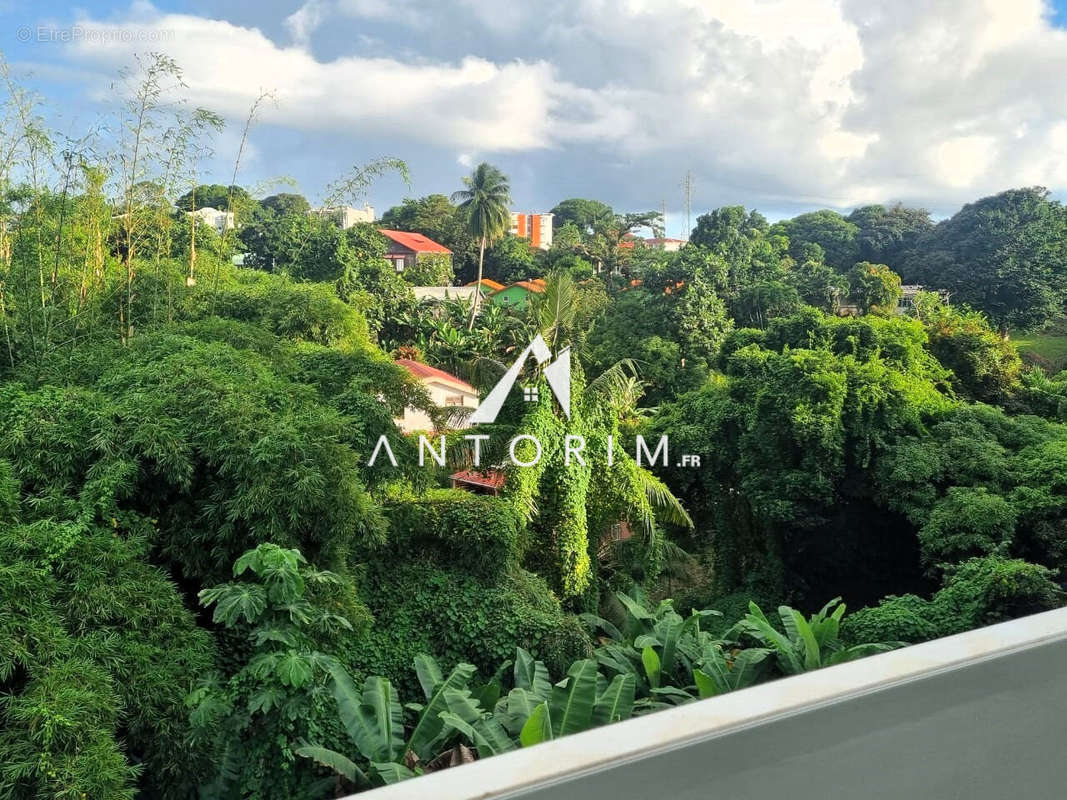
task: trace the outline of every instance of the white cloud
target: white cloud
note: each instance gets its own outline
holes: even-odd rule
[[[988,169],[995,154],[996,140],[993,136],[974,135],[957,137],[940,142],[932,149],[930,166],[933,173],[948,186],[959,188],[970,188]]]
[[[551,140],[554,77],[552,67],[544,61],[495,64],[472,56],[450,63],[405,63],[394,59],[347,57],[321,63],[303,46],[278,46],[257,29],[239,27],[227,22],[182,15],[161,15],[158,19],[132,22],[124,27],[135,32],[140,27],[173,31],[173,35],[161,46],[182,66],[189,93],[198,103],[234,118],[242,118],[253,99],[263,90],[275,91],[278,108],[264,110],[263,121],[300,128],[338,132],[351,131],[354,136],[383,132],[403,139],[497,151],[523,150],[547,146]],[[122,41],[78,43],[72,46],[74,58],[96,65],[104,75],[128,63],[137,48]],[[307,16],[289,28],[307,33]]]
[[[327,13],[326,0],[307,0],[299,9],[285,19],[284,24],[292,36],[294,43],[304,48],[309,44],[311,35],[322,23]]]
[[[557,149],[552,165],[560,177],[584,169],[593,194],[599,180],[626,170],[631,185],[660,187],[693,168],[706,205],[729,201],[822,203],[841,206],[898,198],[943,207],[1009,186],[1038,182],[1067,189],[1067,95],[1060,84],[1067,71],[1067,33],[1053,27],[1043,0],[552,0],[514,5],[491,0],[447,0],[418,8],[403,0],[310,0],[284,22],[295,45],[280,46],[258,30],[221,21],[138,9],[131,24],[175,30],[168,50],[184,67],[195,101],[239,118],[261,88],[277,88],[279,108],[267,121],[300,129],[380,136],[432,145],[465,155]],[[351,54],[325,61],[309,48],[311,32],[324,33],[338,25],[353,26]],[[77,47],[74,58],[106,72],[128,61],[133,46],[113,43]],[[399,55],[379,59],[359,55],[360,26],[373,20],[377,37]]]

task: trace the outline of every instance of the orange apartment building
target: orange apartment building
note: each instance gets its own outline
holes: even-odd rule
[[[551,246],[553,239],[553,231],[552,222],[554,214],[548,213],[512,212],[510,233],[521,238],[529,239],[531,246],[546,250]]]

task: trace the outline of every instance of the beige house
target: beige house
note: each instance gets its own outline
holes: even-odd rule
[[[644,245],[649,248],[656,249],[668,252],[676,252],[682,248],[686,243],[684,239],[668,238],[650,238],[644,240]]]
[[[406,369],[425,386],[433,403],[443,408],[460,406],[475,409],[479,405],[479,392],[471,385],[455,376],[442,370],[408,359],[399,359],[395,362]],[[433,429],[433,424],[428,414],[420,409],[405,408],[402,418],[396,420],[398,426],[405,433],[416,431],[428,431]],[[467,428],[466,422],[456,423],[457,428]]]
[[[309,212],[330,219],[343,229],[347,229],[359,223],[371,223],[375,221],[375,211],[373,207],[366,205],[361,209],[348,206],[332,206],[313,209]]]
[[[186,212],[188,216],[197,218],[201,224],[211,225],[220,235],[226,230],[235,229],[235,216],[233,212],[227,212],[221,211],[212,207],[204,207],[194,211]]]
[[[411,287],[416,300],[430,302],[441,302],[446,299],[462,299],[473,303],[476,287],[472,285],[466,286],[419,286]]]

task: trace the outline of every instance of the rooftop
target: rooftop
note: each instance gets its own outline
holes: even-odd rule
[[[473,393],[477,393],[476,389],[468,383],[457,377],[447,372],[425,364],[409,359],[397,359],[395,363],[405,368],[414,376],[420,380],[443,380]]]
[[[505,288],[505,285],[491,279],[483,278],[481,281],[482,286],[492,291],[498,291]],[[475,281],[472,281],[464,285],[471,288],[479,282]]]
[[[477,290],[473,284],[466,286],[420,286],[412,287],[413,295],[419,300],[432,300],[439,301],[449,298],[472,300]]]
[[[467,470],[456,472],[450,476],[453,481],[461,482],[497,490],[501,489],[504,485],[506,481],[506,475],[502,472],[498,470],[489,469],[478,471]]]
[[[509,285],[498,290],[494,294],[500,291],[517,286],[522,288],[530,292],[539,293],[545,292],[546,286],[544,279],[536,278],[536,279],[517,281]]]
[[[379,229],[379,232],[394,242],[415,252],[422,252],[452,254],[451,250],[435,241],[419,233],[384,229]]]

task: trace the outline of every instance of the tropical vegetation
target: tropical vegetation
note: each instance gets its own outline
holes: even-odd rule
[[[643,242],[664,235],[658,211],[620,211],[597,199],[567,198],[556,204],[553,246],[543,251],[507,233],[511,182],[493,165],[478,165],[456,194],[408,198],[373,224],[342,227],[291,188],[243,186],[240,159],[266,96],[249,110],[232,170],[217,184],[200,173],[223,121],[184,99],[179,64],[148,55],[128,74],[113,117],[76,141],[47,128],[39,99],[5,71],[0,131],[0,798],[331,798],[746,687],[1062,605],[1067,549],[1067,375],[1060,362],[1014,344],[1060,335],[1067,306],[1067,210],[1040,187],[1015,189],[975,201],[944,221],[903,205],[817,211],[774,222],[738,205],[701,213],[684,247],[672,252]],[[399,358],[446,370],[485,393],[538,335],[554,359],[571,358],[568,410],[532,361],[496,419],[471,439],[463,408],[439,407]],[[542,279],[523,307],[481,301],[418,302],[412,282],[462,283]],[[453,262],[397,275],[378,227],[420,232],[451,249]],[[386,173],[413,180],[403,162],[388,157],[354,167],[317,195],[327,207],[357,202]],[[495,495],[452,488],[451,474],[493,472]],[[404,434],[396,424],[406,408],[424,412],[435,430]],[[205,224],[196,210],[233,213],[234,226]],[[384,439],[393,458],[371,459]]]

